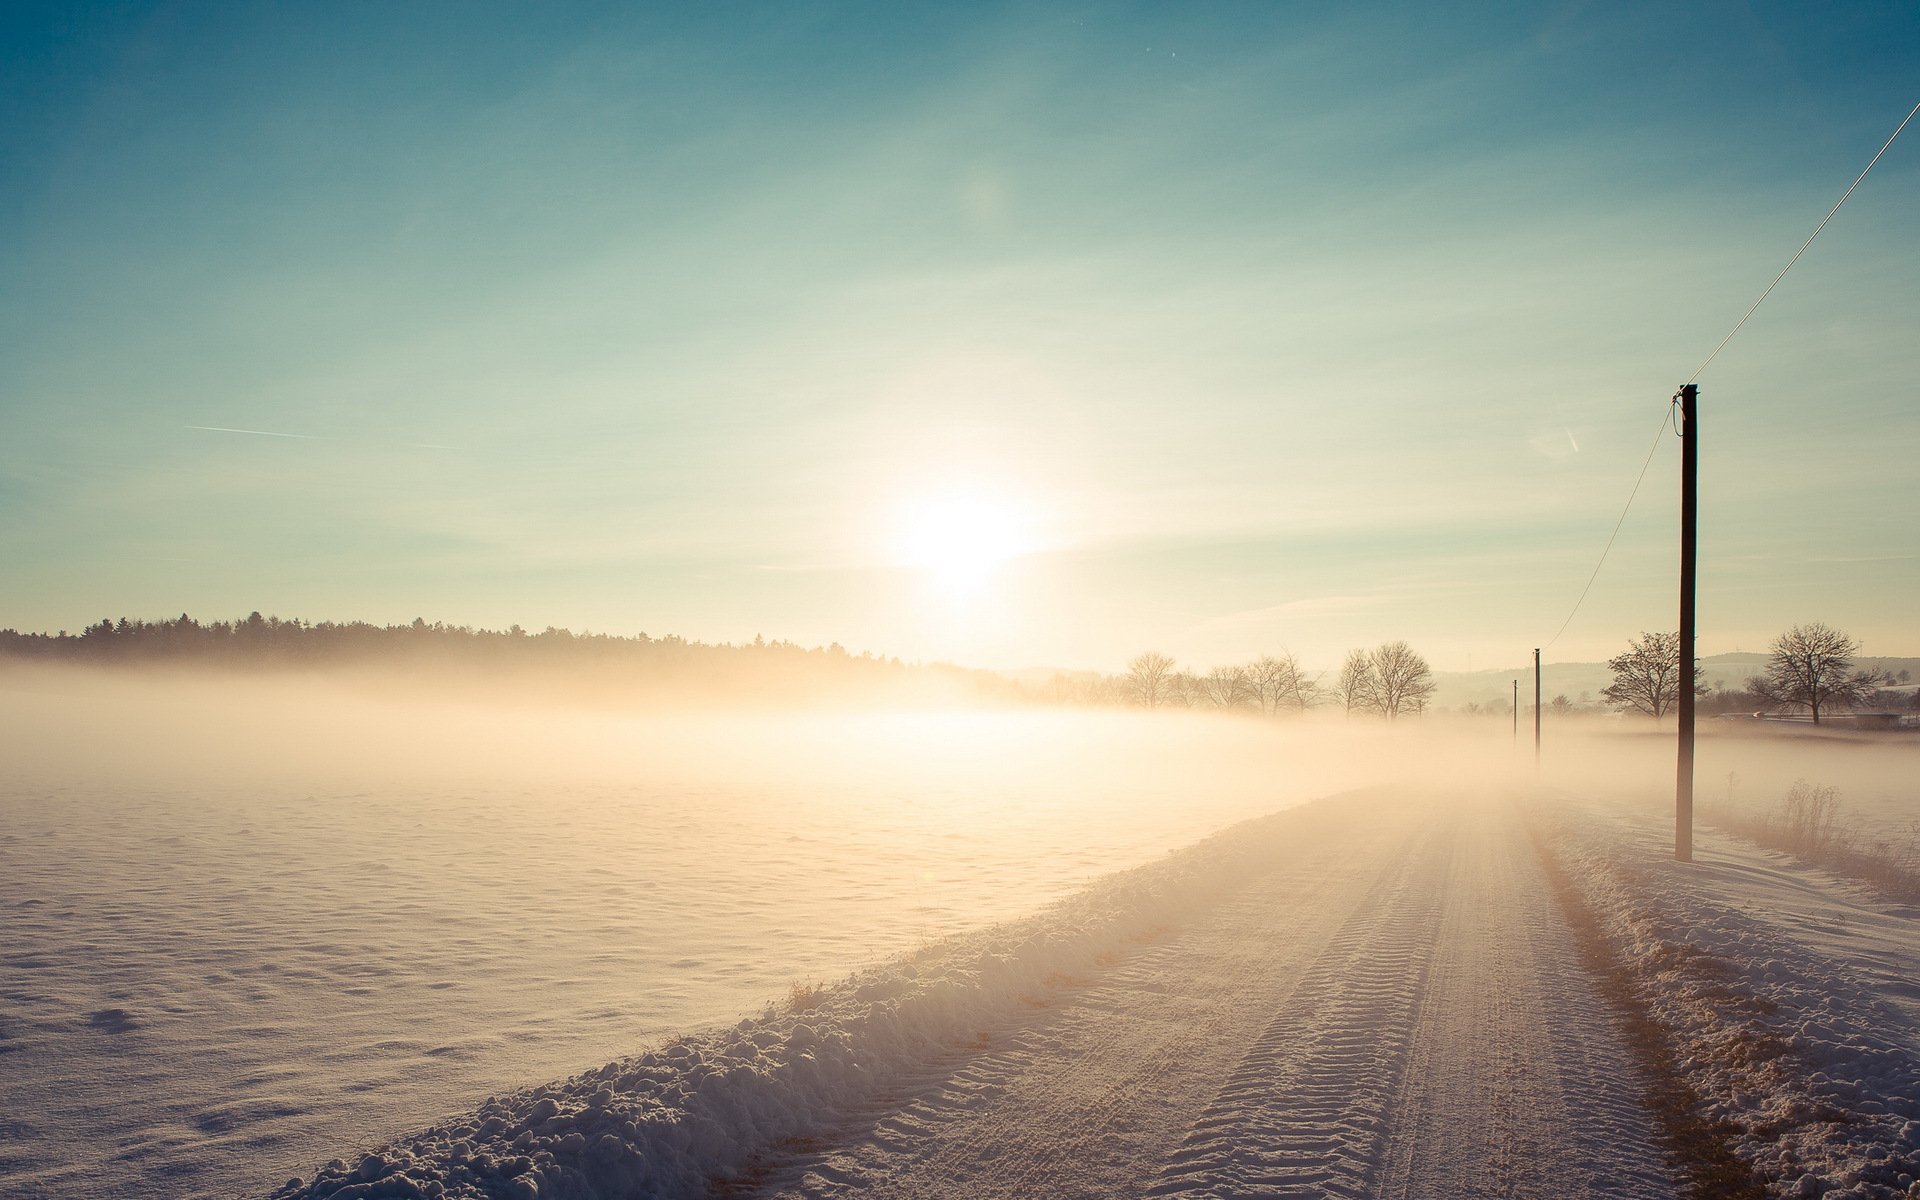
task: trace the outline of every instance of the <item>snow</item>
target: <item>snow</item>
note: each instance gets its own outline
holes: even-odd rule
[[[1920,910],[1883,903],[1852,883],[1711,830],[1697,830],[1693,864],[1672,862],[1670,812],[1643,804],[1568,795],[1559,804],[1560,850],[1639,984],[1643,998],[1680,1050],[1682,1072],[1710,1109],[1735,1129],[1735,1151],[1761,1174],[1774,1194],[1785,1196],[1879,1197],[1920,1195],[1920,965]]]
[[[1778,725],[1762,726],[1703,721],[1696,772],[1696,791],[1702,807],[1729,805],[1738,810],[1765,816],[1779,805],[1796,779],[1837,788],[1841,820],[1848,828],[1873,838],[1898,838],[1920,828],[1920,737],[1910,733],[1860,733]],[[1625,756],[1642,770],[1641,785],[1650,796],[1672,793],[1672,726],[1656,729],[1644,728],[1594,740],[1594,746],[1611,747],[1606,762],[1578,750],[1565,762],[1563,741],[1552,741],[1548,767],[1566,787],[1588,790],[1621,782],[1620,757]]]
[[[1920,948],[1915,916],[1834,878],[1703,829],[1692,867],[1667,861],[1668,744],[1640,735],[1554,742],[1547,802],[1531,782],[1531,755],[1495,723],[1393,729],[1329,720],[1295,725],[1126,714],[676,715],[504,708],[154,682],[99,685],[0,677],[0,717],[17,736],[0,788],[0,1194],[31,1200],[117,1195],[330,1197],[1026,1195],[1672,1195],[1677,1188],[1641,1094],[1647,1082],[1560,909],[1534,830],[1595,915],[1690,1082],[1778,1195],[1904,1195],[1920,1148]],[[1830,777],[1900,812],[1905,746],[1823,742],[1803,754],[1726,738],[1707,743],[1702,763],[1743,762],[1753,778]],[[1582,784],[1603,777],[1629,799],[1600,798]]]
[[[1674,1190],[1638,1101],[1637,1071],[1554,912],[1540,866],[1512,802],[1396,791],[1334,799],[1237,826],[1162,861],[1114,876],[1032,917],[975,933],[847,979],[803,1011],[776,1011],[543,1087],[490,1099],[470,1116],[427,1129],[356,1163],[342,1160],[275,1193],[280,1200],[390,1195],[558,1197],[757,1195],[1183,1196],[1400,1195],[1668,1196]]]
[[[344,1197],[350,1195],[549,1196],[700,1195],[710,1179],[738,1173],[758,1151],[818,1130],[821,1116],[847,1111],[883,1086],[1053,990],[1061,977],[1083,970],[1231,886],[1245,873],[1278,823],[1271,821],[1154,864],[1112,877],[1032,917],[930,946],[902,960],[854,975],[802,1010],[774,1011],[549,1085],[489,1100],[469,1117],[425,1130],[370,1161],[326,1167],[313,1180],[283,1188],[275,1196]]]
[[[1400,768],[1381,754],[1312,758],[1304,743],[1344,740],[1339,729],[1296,736],[1254,723],[1059,714],[680,716],[500,709],[127,682],[104,688],[0,680],[0,717],[15,734],[0,789],[0,1195],[69,1198],[147,1191],[181,1197],[257,1192],[350,1146],[371,1146],[495,1092],[567,1074],[696,1029],[735,1021],[798,982],[829,979],[955,933],[1028,914],[1112,870],[1144,862],[1226,824]]]

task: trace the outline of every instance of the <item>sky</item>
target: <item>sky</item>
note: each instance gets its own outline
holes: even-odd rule
[[[745,641],[757,635],[983,666],[1112,669],[1150,648],[1201,669],[1286,649],[1324,668],[1350,647],[1404,637],[1443,671],[1601,658],[1676,620],[1678,439],[1660,431],[1672,393],[1713,349],[1919,98],[1920,20],[1911,3],[1358,6],[1308,3],[932,5],[789,2],[759,5],[7,5],[0,29],[0,627],[74,631],[107,615],[412,620]],[[1702,401],[1701,653],[1760,649],[1789,624],[1825,620],[1880,654],[1920,654],[1914,467],[1920,456],[1920,131],[1910,127],[1700,382]],[[1585,603],[1571,612],[1651,448],[1646,480]]]

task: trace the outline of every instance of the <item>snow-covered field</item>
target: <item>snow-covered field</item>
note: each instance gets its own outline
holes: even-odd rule
[[[1778,736],[1719,735],[1706,742],[1699,783],[1702,799],[1728,802],[1736,808],[1766,813],[1778,806],[1794,781],[1836,788],[1840,822],[1852,831],[1873,840],[1920,834],[1920,736],[1910,732],[1831,734],[1792,730]]]
[[[1389,754],[1324,752],[1348,735],[1325,727],[1303,737],[1257,724],[1116,715],[666,716],[463,707],[196,684],[0,679],[10,750],[0,788],[0,1193],[10,1197],[189,1196],[262,1189],[354,1145],[370,1145],[495,1092],[566,1074],[764,1006],[798,982],[827,979],[958,931],[1014,917],[1233,822],[1340,786],[1394,777],[1406,768]]]

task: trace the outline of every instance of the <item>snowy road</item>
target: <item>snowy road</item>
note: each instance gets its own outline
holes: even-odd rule
[[[1084,982],[1070,981],[919,1077],[907,1080],[831,1133],[765,1156],[731,1196],[1038,1196],[1673,1196],[1677,1190],[1641,1102],[1637,1071],[1567,932],[1515,802],[1433,796],[1386,804],[1366,819],[1330,822],[1289,844],[1232,897]]]

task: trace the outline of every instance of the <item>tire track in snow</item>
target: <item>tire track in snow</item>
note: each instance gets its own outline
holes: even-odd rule
[[[1401,1090],[1388,1123],[1388,1143],[1373,1194],[1388,1200],[1441,1195],[1460,1197],[1664,1196],[1673,1194],[1631,1056],[1553,900],[1537,857],[1511,805],[1478,804],[1463,810],[1465,824],[1446,889],[1447,903]]]
[[[1639,1074],[1613,1016],[1587,973],[1512,802],[1428,794],[1409,804],[1378,804],[1305,829],[1267,873],[1160,943],[988,1033],[981,1046],[958,1050],[821,1144],[760,1165],[751,1183],[727,1194],[790,1197],[1363,1197],[1670,1197],[1678,1190],[1642,1104]]]
[[[1087,986],[1064,990],[1057,1008],[1031,1011],[1022,1022],[988,1032],[992,1047],[931,1072],[889,1109],[875,1110],[831,1145],[778,1164],[764,1164],[759,1186],[736,1193],[783,1197],[886,1196],[1046,1197],[1139,1195],[1146,1179],[1212,1099],[1277,1006],[1285,1004],[1313,961],[1356,907],[1364,907],[1416,835],[1399,805],[1380,802],[1363,822],[1336,812],[1308,825],[1264,875],[1168,940],[1139,952]]]
[[[1249,1050],[1229,1081],[1145,1194],[1158,1197],[1370,1196],[1387,1129],[1387,1118],[1401,1083],[1436,941],[1453,838],[1443,826],[1401,857],[1313,963],[1299,987]]]

